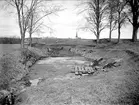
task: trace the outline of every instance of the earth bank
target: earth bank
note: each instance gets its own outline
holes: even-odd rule
[[[138,83],[139,77],[138,71],[139,63],[139,53],[137,47],[127,43],[120,44],[115,45],[111,44],[107,45],[107,46],[103,44],[98,47],[79,46],[70,47],[60,46],[58,51],[57,48],[51,48],[49,49],[52,54],[53,51],[53,56],[63,56],[59,58],[49,58],[39,61],[36,65],[32,66],[29,75],[30,80],[34,80],[31,86],[26,88],[24,92],[18,96],[17,101],[17,105],[66,105],[64,104],[71,105],[138,105],[139,103],[138,96],[139,98],[139,87]],[[85,67],[83,70],[82,67],[83,66],[91,67],[97,71],[92,73],[86,72],[84,74]],[[76,66],[78,66],[78,72],[76,75],[75,70]]]

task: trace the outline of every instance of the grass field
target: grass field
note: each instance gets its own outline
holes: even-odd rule
[[[0,44],[0,55],[13,52],[18,49],[20,48],[20,44]]]

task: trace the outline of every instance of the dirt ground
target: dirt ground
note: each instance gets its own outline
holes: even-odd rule
[[[83,45],[73,47],[79,50],[92,50],[91,55],[95,59],[99,58],[114,59],[121,60],[120,65],[121,66],[109,68],[105,71],[100,71],[91,75],[76,75],[71,72],[76,65],[85,65],[86,63],[90,63],[90,61],[81,55],[74,52],[69,51],[71,47],[65,47],[60,51],[61,57],[49,57],[39,61],[31,68],[31,72],[28,75],[32,84],[30,87],[26,87],[24,91],[20,94],[17,100],[17,105],[139,105],[139,51],[138,47],[139,43],[128,43],[124,42],[119,44],[106,44],[108,45],[102,44],[98,47],[94,47],[84,46]]]

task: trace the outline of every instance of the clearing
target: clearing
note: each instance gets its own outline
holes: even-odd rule
[[[23,89],[25,90],[18,96],[17,101],[17,105],[138,105],[139,103],[139,68],[138,70],[139,64],[139,43],[132,43],[128,41],[124,42],[117,44],[110,43],[102,44],[96,47],[92,47],[88,45],[78,45],[74,46],[66,45],[49,45],[50,50],[56,51],[57,56],[53,54],[53,57],[49,57],[38,61],[35,65],[31,67],[31,71],[28,76],[32,85]],[[55,50],[60,47],[58,46],[62,47],[58,50]]]

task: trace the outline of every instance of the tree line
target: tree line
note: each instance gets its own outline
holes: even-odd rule
[[[137,41],[137,36],[139,25],[139,0],[88,0],[84,2],[81,2],[78,6],[85,5],[85,8],[79,10],[78,14],[82,14],[83,12],[87,12],[87,16],[85,16],[86,22],[86,24],[82,27],[78,27],[85,30],[89,30],[96,36],[97,42],[98,44],[99,40],[101,31],[105,29],[105,28],[109,28],[109,41],[111,41],[112,32],[117,29],[118,33],[118,43],[120,40],[121,32],[121,28],[122,26],[127,24],[128,21],[132,26],[133,28],[132,37],[132,41],[135,42]]]
[[[132,40],[133,42],[137,41],[137,36],[139,25],[139,0],[87,0],[84,2],[83,0],[82,3],[79,5],[86,5],[80,12],[79,10],[79,14],[81,14],[86,11],[87,11],[87,16],[85,17],[86,21],[87,21],[85,25],[82,29],[86,29],[91,31],[96,37],[97,41],[98,44],[100,37],[100,32],[106,28],[109,28],[109,40],[111,41],[112,32],[117,29],[118,31],[118,42],[120,41],[121,31],[121,27],[127,23],[128,22],[132,25],[133,29],[132,36]],[[9,5],[7,6],[12,6],[16,10],[19,28],[20,29],[21,43],[21,48],[24,48],[25,38],[26,33],[28,32],[30,37],[30,41],[29,42],[31,46],[32,42],[32,34],[36,32],[41,32],[42,27],[45,26],[51,30],[53,29],[48,26],[44,25],[42,20],[51,14],[55,14],[59,11],[64,10],[60,8],[62,7],[60,6],[50,5],[48,9],[48,6],[46,5],[48,2],[52,2],[52,0],[4,0],[5,3]]]

